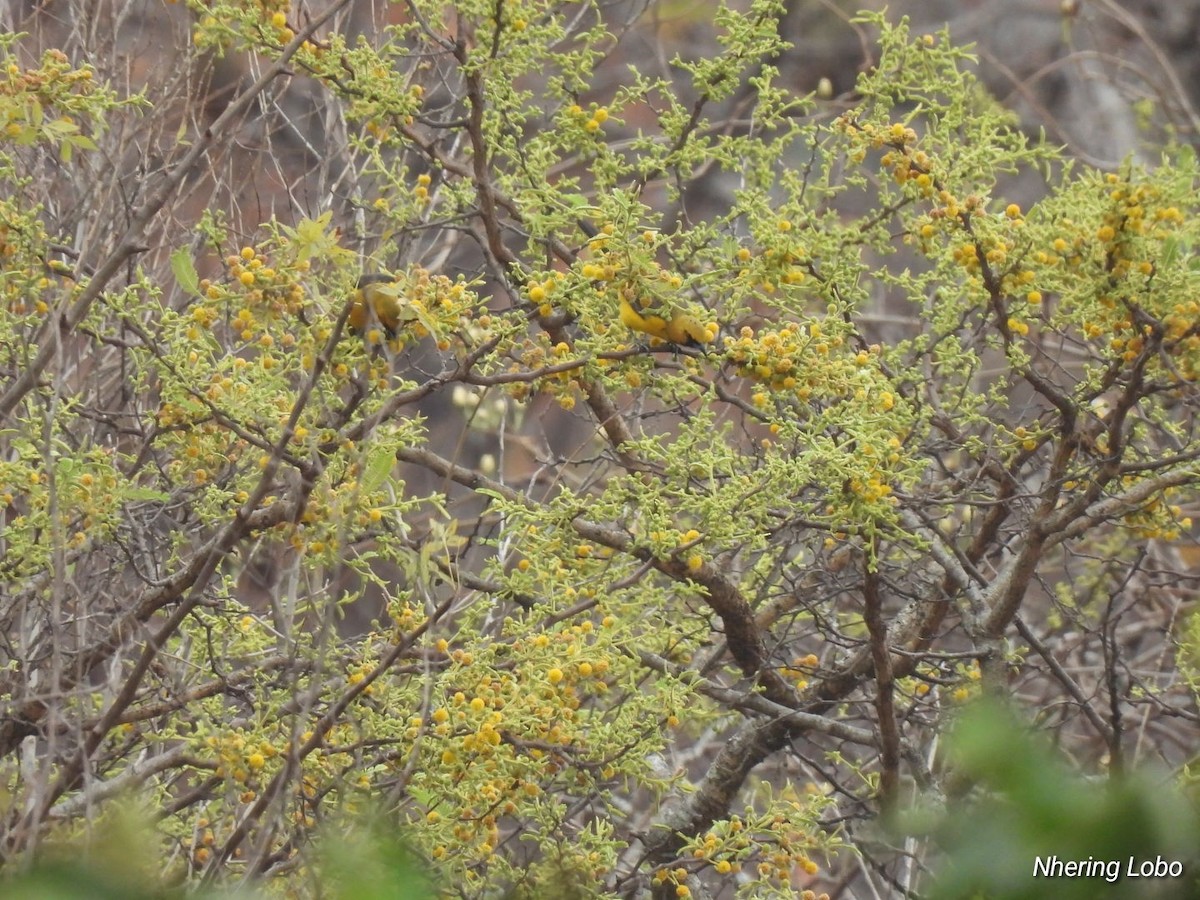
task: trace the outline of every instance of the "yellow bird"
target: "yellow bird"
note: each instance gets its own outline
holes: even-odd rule
[[[682,310],[674,310],[669,320],[652,313],[640,313],[623,294],[620,299],[619,319],[628,328],[680,346],[698,346],[710,343],[715,339],[715,334],[711,326],[704,325],[694,315]]]
[[[351,329],[362,336],[374,322],[390,336],[394,336],[399,329],[400,323],[412,319],[400,295],[402,289],[395,276],[383,273],[374,273],[361,276],[357,283],[347,320]]]

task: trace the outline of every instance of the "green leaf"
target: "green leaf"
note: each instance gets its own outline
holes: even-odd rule
[[[188,294],[199,295],[199,278],[189,251],[185,248],[179,248],[171,254],[170,263],[177,282]]]
[[[123,492],[125,497],[130,500],[137,501],[153,501],[166,502],[171,498],[168,492],[145,487],[132,487]]]
[[[282,230],[292,239],[295,254],[295,258],[299,261],[321,256],[335,255],[349,252],[339,246],[337,229],[331,229],[332,211],[327,211],[314,219],[305,219],[299,222],[295,228],[283,226]]]
[[[360,483],[364,491],[369,493],[377,490],[387,482],[395,462],[394,452],[387,446],[373,446],[369,453],[367,463]]]

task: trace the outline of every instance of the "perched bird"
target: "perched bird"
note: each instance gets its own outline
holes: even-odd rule
[[[650,312],[639,312],[623,293],[620,298],[619,319],[628,328],[680,346],[697,346],[710,343],[715,339],[715,334],[710,326],[705,325],[691,313],[681,309],[662,311],[671,313],[669,319]]]
[[[358,280],[347,319],[350,329],[362,336],[374,322],[390,336],[394,336],[399,329],[400,324],[411,318],[401,295],[402,288],[395,276],[383,273],[374,273],[361,276]]]

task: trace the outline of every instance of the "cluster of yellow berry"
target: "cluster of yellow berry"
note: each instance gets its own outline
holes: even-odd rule
[[[271,760],[279,755],[277,748],[268,740],[251,741],[239,731],[221,735],[210,735],[205,740],[206,747],[215,753],[217,758],[214,773],[217,777],[245,787],[241,802],[249,802],[255,798],[254,787],[258,779],[258,773],[262,772]]]
[[[593,104],[589,113],[577,104],[573,104],[566,109],[567,114],[572,121],[581,124],[583,130],[591,134],[599,132],[604,123],[609,119],[609,111],[606,107]]]
[[[770,296],[782,289],[803,284],[811,273],[812,262],[808,250],[800,241],[792,220],[782,216],[772,221],[766,221],[754,228],[754,235],[759,247],[756,252],[745,246],[739,247],[735,253],[735,260],[739,268],[736,275],[738,281],[748,283],[754,290]]]
[[[497,817],[516,815],[542,795],[541,781],[564,768],[564,757],[555,747],[573,755],[592,752],[581,709],[581,692],[601,685],[609,666],[605,657],[588,653],[588,641],[597,625],[588,619],[550,634],[524,635],[513,641],[512,652],[543,666],[539,685],[531,678],[493,668],[489,660],[477,661],[470,652],[455,648],[445,638],[437,640],[435,650],[448,659],[447,682],[455,685],[428,714],[409,717],[405,734],[412,742],[421,739],[423,748],[438,764],[428,769],[429,777],[449,785],[464,786],[464,793],[440,790],[441,802],[425,814],[434,858],[442,859],[452,852],[485,859],[497,848]],[[615,769],[605,764],[595,774],[604,779],[615,777]]]
[[[691,845],[691,859],[710,866],[719,874],[740,874],[747,863],[757,859],[754,870],[758,878],[791,885],[796,877],[810,877],[818,872],[819,868],[809,855],[810,839],[801,828],[787,830],[785,815],[777,814],[747,819],[735,815],[724,821],[714,823],[706,833]],[[675,883],[676,897],[689,897],[692,893],[686,883],[691,874],[683,865],[659,869],[652,878],[659,884]],[[818,895],[808,889],[797,895],[806,900],[817,900],[828,895]],[[769,844],[759,839],[758,834],[771,835]],[[819,791],[813,784],[805,788],[815,796]]]
[[[67,113],[75,107],[74,99],[98,90],[92,69],[85,67],[74,69],[70,66],[68,57],[60,49],[52,48],[43,53],[40,66],[35,69],[24,69],[13,61],[5,67],[6,80],[0,80],[0,96],[18,96],[22,94],[37,94],[41,103],[45,106],[53,105]],[[21,132],[20,120],[15,118],[6,127],[6,137],[18,137]]]
[[[239,254],[228,256],[224,261],[236,294],[244,300],[245,308],[256,314],[261,312],[274,317],[282,315],[294,317],[302,310],[305,297],[303,286],[295,281],[290,273],[279,272],[269,265],[269,261],[258,253],[253,247],[242,247]],[[232,295],[207,279],[200,282],[201,290],[209,300],[226,300]],[[301,260],[289,267],[294,272],[305,273],[309,268],[308,260]]]
[[[819,321],[806,326],[789,324],[774,331],[755,332],[750,326],[743,326],[737,337],[725,337],[726,358],[735,365],[738,376],[761,382],[776,391],[795,391],[802,400],[811,396],[812,385],[798,378],[796,373],[803,370],[804,360],[813,352],[823,356],[829,353],[830,343],[825,339]],[[760,407],[765,401],[764,397],[761,403],[757,398],[754,403]]]
[[[1168,498],[1166,494],[1150,498],[1141,508],[1126,514],[1123,518],[1123,524],[1132,530],[1137,537],[1148,540],[1157,539],[1172,541],[1178,540],[1182,534],[1190,532],[1192,525],[1192,519],[1184,514],[1180,505],[1166,503]],[[1128,480],[1133,483],[1133,479]]]

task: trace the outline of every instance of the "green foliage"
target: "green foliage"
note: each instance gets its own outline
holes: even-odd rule
[[[253,900],[270,896],[266,891],[243,889],[194,889],[175,884],[161,860],[145,857],[142,847],[149,828],[127,812],[120,815],[119,821],[105,823],[116,828],[90,844],[82,858],[76,845],[69,854],[52,852],[29,872],[7,881],[4,895],[18,900],[71,900],[82,897],[110,900],[171,900],[190,896],[206,900]],[[339,900],[426,900],[434,896],[431,879],[415,862],[399,838],[395,822],[384,823],[380,818],[360,814],[336,834],[327,833],[318,840],[318,869],[324,896]]]
[[[997,900],[1032,900],[1050,895],[1067,898],[1194,897],[1200,886],[1196,873],[1196,849],[1200,844],[1200,812],[1192,799],[1185,798],[1169,773],[1116,774],[1110,779],[1084,779],[1061,756],[1035,737],[1005,707],[986,702],[971,705],[951,734],[955,776],[972,785],[979,796],[958,805],[938,823],[934,832],[949,858],[927,896],[934,900],[982,896]],[[1182,866],[1183,878],[1142,877],[1142,864],[1155,864],[1159,859]],[[1082,864],[1081,874],[1038,875],[1036,860],[1048,866],[1055,862]]]

